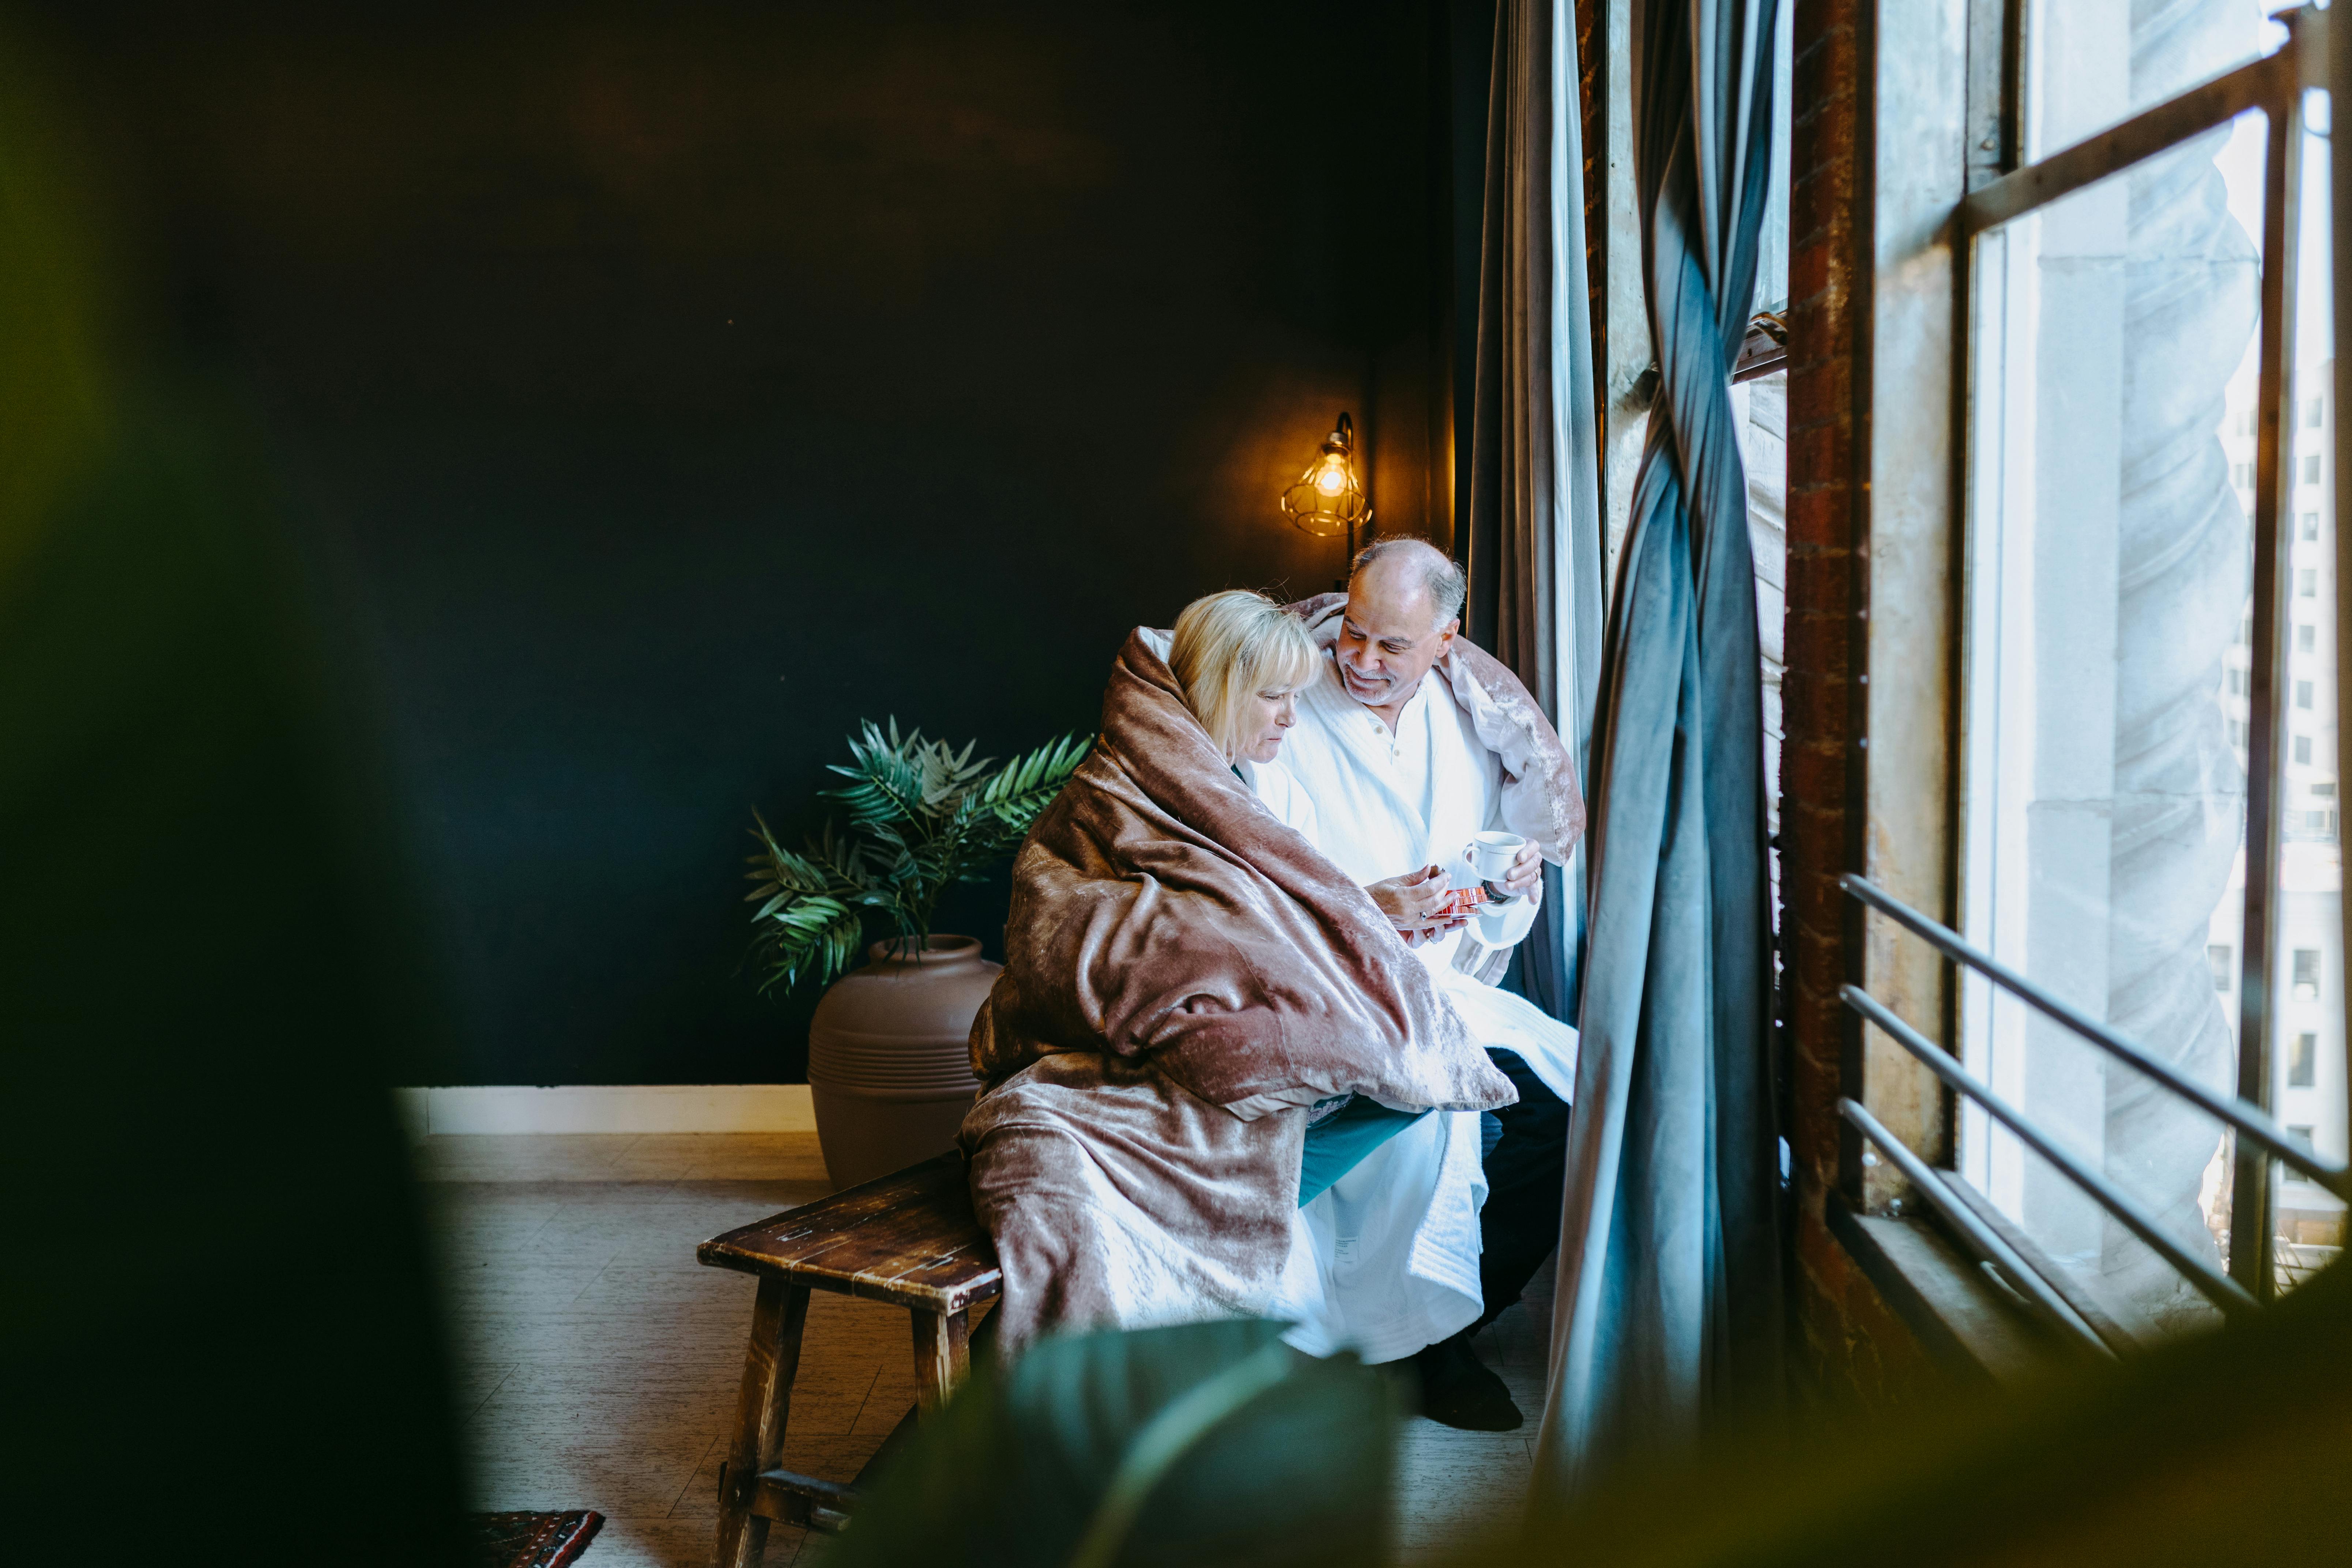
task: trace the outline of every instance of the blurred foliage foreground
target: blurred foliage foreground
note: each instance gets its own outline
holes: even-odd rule
[[[1281,1344],[1282,1323],[1241,1319],[1143,1331],[1059,1336],[1040,1341],[1007,1373],[984,1357],[969,1381],[891,1465],[826,1560],[829,1568],[876,1568],[919,1562],[982,1568],[1017,1564],[1246,1565],[1381,1562],[1386,1557],[1400,1414],[1391,1380],[1344,1355],[1318,1362]]]
[[[1626,1464],[1588,1498],[1477,1522],[1444,1563],[1665,1565],[2200,1564],[2352,1561],[2345,1506],[2352,1489],[2352,1274],[2326,1273],[2254,1324],[2172,1345],[2120,1368],[2057,1378],[2028,1393],[1958,1389],[1900,1411],[1817,1413],[1803,1422],[1720,1430],[1700,1452]],[[1008,1373],[986,1365],[892,1464],[826,1560],[829,1568],[947,1562],[971,1567],[1376,1563],[1391,1561],[1401,1398],[1393,1380],[1345,1356],[1318,1363],[1279,1344],[1279,1323],[1237,1322],[1044,1340]]]

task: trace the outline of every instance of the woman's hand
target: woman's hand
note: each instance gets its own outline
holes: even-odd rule
[[[1433,865],[1367,885],[1366,891],[1410,946],[1418,946],[1467,924],[1467,914],[1446,914],[1452,907],[1452,890],[1443,868]]]

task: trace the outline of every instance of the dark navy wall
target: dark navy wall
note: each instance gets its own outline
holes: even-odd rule
[[[767,1082],[802,1076],[808,998],[761,1001],[746,970],[740,859],[752,808],[799,831],[822,820],[812,797],[857,719],[892,716],[1001,754],[1092,723],[1103,672],[1124,632],[1217,586],[1328,587],[1341,551],[1289,529],[1273,502],[1343,405],[1367,434],[1379,519],[1390,529],[1444,531],[1444,211],[1442,27],[1427,5],[592,5],[419,7],[75,5],[54,14],[49,37],[110,132],[127,253],[155,310],[147,335],[247,388],[288,500],[362,658],[446,971],[450,1039],[404,1075],[471,1082]],[[955,896],[941,925],[1001,941],[1002,883]]]

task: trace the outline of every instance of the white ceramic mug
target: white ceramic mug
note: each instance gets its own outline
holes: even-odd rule
[[[1508,874],[1518,853],[1528,841],[1518,835],[1499,831],[1486,831],[1475,834],[1471,841],[1470,856],[1473,866],[1483,880],[1498,883]]]

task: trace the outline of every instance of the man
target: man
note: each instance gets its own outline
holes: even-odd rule
[[[1448,1425],[1488,1430],[1515,1429],[1523,1418],[1502,1382],[1474,1355],[1469,1339],[1517,1298],[1558,1239],[1569,1097],[1573,1086],[1575,1033],[1520,999],[1491,989],[1539,908],[1543,851],[1563,859],[1582,828],[1582,811],[1564,751],[1524,690],[1457,635],[1465,581],[1457,564],[1423,540],[1403,538],[1377,541],[1356,559],[1344,601],[1309,604],[1309,625],[1330,639],[1329,656],[1303,693],[1282,760],[1315,804],[1325,855],[1363,885],[1425,960],[1473,1032],[1519,1092],[1518,1103],[1496,1112],[1502,1135],[1484,1162],[1488,1194],[1479,1218],[1481,1314],[1466,1327],[1417,1354],[1425,1414]],[[1489,894],[1499,899],[1472,928],[1445,912],[1451,888],[1477,883],[1465,855],[1471,834],[1493,829],[1517,832],[1528,841]],[[1483,678],[1470,679],[1465,665],[1475,659]]]

